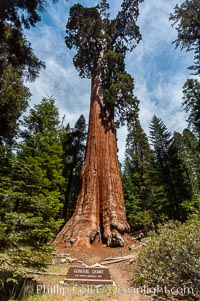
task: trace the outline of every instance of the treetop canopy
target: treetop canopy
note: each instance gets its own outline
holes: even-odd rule
[[[139,28],[136,22],[139,15],[139,4],[144,0],[123,0],[120,10],[114,19],[110,19],[109,4],[107,0],[101,0],[98,5],[91,7],[84,7],[79,3],[72,6],[69,13],[68,21],[66,27],[66,39],[65,37],[66,46],[70,49],[75,48],[77,51],[73,59],[74,64],[81,77],[91,78],[98,73],[101,77],[101,82],[104,89],[104,95],[103,99],[105,104],[111,108],[119,117],[120,122],[123,124],[129,114],[133,109],[133,105],[135,101],[133,94],[133,90],[134,86],[133,79],[125,70],[125,56],[127,51],[132,51],[133,49],[141,39]]]
[[[98,5],[89,8],[85,7],[80,4],[76,4],[71,7],[68,21],[66,27],[66,33],[67,33],[65,41],[68,48],[75,48],[77,52],[74,58],[74,64],[79,72],[80,76],[91,78],[99,63],[99,58],[103,56],[105,60],[105,54],[109,51],[120,53],[124,56],[127,51],[131,51],[137,44],[141,40],[141,36],[138,25],[136,23],[139,13],[138,5],[144,0],[124,0],[121,6],[121,10],[114,19],[110,19],[109,9],[109,5],[106,0],[102,0]]]

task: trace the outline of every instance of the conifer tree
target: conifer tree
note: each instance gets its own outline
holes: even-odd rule
[[[65,221],[69,219],[74,211],[77,197],[81,187],[81,170],[83,165],[85,153],[86,131],[86,124],[85,119],[83,115],[81,115],[75,124],[74,128],[70,129],[68,125],[65,131],[63,138],[64,165],[64,176],[67,180],[64,204],[63,209],[63,217]]]
[[[187,177],[189,180],[191,197],[189,198],[185,198],[181,205],[182,210],[185,217],[186,217],[190,216],[188,215],[195,212],[199,213],[200,211],[200,205],[199,201],[200,191],[200,158],[198,146],[198,141],[196,137],[189,129],[185,129],[182,134],[183,144],[180,145],[183,147],[179,147],[181,151],[181,158],[184,164],[186,171]]]
[[[167,128],[164,123],[161,119],[154,115],[150,125],[150,140],[153,146],[153,150],[155,163],[159,169],[168,167],[168,154],[171,143],[172,142],[171,133],[167,131]]]
[[[40,15],[45,9],[47,5],[47,1],[43,0],[36,0],[32,1],[20,0],[5,1],[1,0],[0,5],[0,76],[2,73],[2,71],[7,64],[12,67],[17,69],[17,72],[31,80],[37,76],[40,69],[44,65],[34,54],[30,42],[28,42],[24,34],[24,29],[29,29],[37,24],[41,19]],[[55,0],[53,0],[49,2],[58,2]]]
[[[194,51],[194,64],[188,68],[196,72],[194,73],[200,75],[200,40],[199,36],[200,26],[200,2],[197,0],[186,0],[181,4],[175,6],[174,13],[170,14],[170,19],[173,23],[172,22],[172,26],[176,25],[176,27],[178,34],[177,38],[174,42],[176,46],[176,48],[181,47],[179,48],[184,49],[187,51]]]
[[[194,71],[196,75],[200,76],[200,39],[199,35],[200,29],[200,5],[199,1],[195,0],[186,0],[180,5],[176,5],[174,12],[170,15],[170,19],[173,23],[172,22],[172,26],[176,25],[176,27],[178,34],[177,38],[174,42],[176,46],[181,48],[181,50],[191,51],[194,55],[194,64],[188,68]],[[189,112],[189,116],[188,120],[190,125],[199,139],[199,115],[200,117],[199,91],[200,91],[198,78],[196,79],[188,79],[185,84],[183,88],[184,97],[183,98],[183,106],[186,111]]]
[[[1,162],[0,173],[2,173],[3,167],[6,163],[9,150],[14,142],[14,138],[18,130],[18,122],[21,115],[27,108],[29,99],[31,95],[29,90],[25,85],[25,80],[34,80],[38,75],[41,68],[45,66],[35,55],[30,43],[26,38],[24,34],[24,29],[28,29],[35,25],[40,19],[40,13],[45,9],[47,2],[43,0],[37,0],[31,1],[19,0],[5,1],[1,0],[0,3],[0,164]]]
[[[125,205],[126,205],[128,221],[132,224],[148,225],[152,222],[151,206],[150,202],[151,202],[153,186],[151,179],[153,172],[153,156],[148,141],[148,139],[141,126],[139,119],[139,101],[135,101],[135,108],[134,113],[128,121],[128,134],[126,142],[125,162],[124,169],[123,184],[123,188],[125,196]]]
[[[82,172],[82,184],[73,216],[58,235],[55,243],[67,244],[75,246],[79,245],[90,247],[90,244],[99,241],[106,243],[109,246],[124,246],[126,237],[130,229],[126,219],[121,181],[117,156],[116,137],[116,131],[114,121],[114,117],[117,113],[121,122],[125,120],[134,102],[133,91],[133,81],[131,77],[125,70],[125,55],[127,51],[132,50],[141,39],[138,26],[135,24],[139,14],[138,6],[141,0],[123,0],[120,10],[115,19],[110,19],[109,12],[109,5],[107,1],[101,1],[97,6],[89,8],[84,7],[80,4],[75,4],[70,10],[69,18],[67,24],[66,46],[77,50],[73,62],[81,77],[86,77],[91,78],[91,99],[88,134],[85,160]]]
[[[160,185],[158,186],[163,186],[164,190],[161,194],[161,198],[159,202],[160,211],[166,216],[171,218],[175,217],[175,216],[179,209],[177,208],[178,204],[176,199],[176,195],[174,190],[171,172],[169,158],[169,152],[172,141],[171,133],[167,131],[167,129],[163,121],[154,115],[150,125],[150,132],[149,136],[153,148],[154,162],[157,173],[156,177],[159,181]]]
[[[172,22],[172,26],[176,25],[176,27],[178,34],[177,38],[174,42],[177,48],[179,47],[181,50],[192,51],[193,59],[193,65],[188,68],[196,75],[199,76],[200,74],[200,40],[199,36],[200,28],[200,5],[199,1],[195,0],[186,0],[180,5],[176,5],[174,12],[170,15],[170,19],[173,23]],[[185,153],[186,151],[185,163],[187,167],[188,175],[190,177],[192,188],[193,194],[199,190],[199,172],[196,168],[196,161],[198,161],[197,165],[199,165],[200,126],[199,125],[200,112],[199,95],[199,80],[193,78],[187,80],[183,87],[183,106],[185,110],[189,113],[189,119],[188,117],[189,126],[198,139],[198,145],[193,158],[191,158],[191,153],[193,152],[193,148],[188,147],[188,141],[193,141],[192,144],[195,144],[194,140],[190,132],[185,132],[189,138],[185,145]],[[194,201],[195,205],[199,199],[199,195],[195,193]],[[187,207],[191,207],[191,200],[189,200],[187,206]],[[191,162],[191,166],[189,169],[189,160]],[[187,140],[186,135],[183,140]]]
[[[190,131],[185,129],[182,136],[179,132],[175,132],[172,138],[163,122],[154,115],[150,128],[150,138],[152,142],[155,164],[157,171],[156,181],[154,178],[155,183],[159,183],[160,187],[164,188],[164,194],[155,203],[160,210],[159,214],[165,218],[176,219],[184,221],[188,216],[188,209],[193,202],[194,198],[199,186],[198,160],[198,155],[195,149],[197,145],[197,141],[194,135]]]
[[[199,143],[199,147],[200,145],[200,82],[196,79],[188,79],[184,85],[183,88],[183,103],[182,103],[184,108],[189,114],[188,120],[189,124],[190,129],[191,128],[198,139]]]
[[[184,221],[187,217],[186,213],[182,206],[182,203],[187,200],[188,201],[192,199],[193,195],[192,190],[191,179],[189,175],[188,166],[186,163],[188,155],[186,149],[183,136],[179,132],[175,132],[173,136],[173,140],[169,150],[169,155],[168,153],[169,161],[169,166],[173,188],[173,193],[172,197],[176,200],[176,209],[173,218],[178,219]]]
[[[188,175],[192,188],[192,195],[194,196],[200,194],[200,155],[198,145],[198,141],[195,135],[188,129],[184,129],[182,136],[183,136],[184,145],[184,149],[182,150],[182,154],[185,166],[186,166]]]
[[[0,226],[1,230],[0,241],[0,258],[1,268],[0,272],[6,277],[10,277],[15,278],[19,276],[26,275],[27,270],[31,269],[44,267],[49,257],[52,247],[46,243],[53,239],[61,224],[59,217],[61,211],[63,199],[62,191],[63,191],[64,180],[62,174],[63,169],[62,162],[62,145],[59,135],[59,120],[58,111],[54,104],[54,99],[43,99],[41,103],[30,110],[30,114],[24,118],[24,129],[21,135],[22,140],[18,146],[10,159],[11,171],[8,176],[1,177],[0,190]]]

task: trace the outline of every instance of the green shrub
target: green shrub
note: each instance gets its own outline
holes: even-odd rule
[[[53,295],[48,295],[44,294],[46,295],[34,295],[27,297],[29,298],[24,299],[24,301],[54,301],[54,299]]]
[[[150,233],[150,238],[146,246],[144,246],[135,262],[135,269],[133,283],[134,286],[142,286],[146,287],[146,292],[154,292],[155,297],[163,296],[167,297],[167,300],[172,300],[175,298],[186,298],[186,300],[200,300],[200,216],[194,215],[188,219],[188,221],[182,224],[179,222],[169,222],[162,226],[159,226],[158,231]]]

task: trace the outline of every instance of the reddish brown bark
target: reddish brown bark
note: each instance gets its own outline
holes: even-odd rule
[[[69,241],[71,245],[90,247],[91,243],[101,242],[105,243],[109,246],[124,246],[126,233],[129,233],[129,226],[126,219],[122,187],[117,156],[116,137],[114,127],[113,114],[112,110],[107,107],[103,104],[102,87],[98,76],[95,76],[92,80],[91,101],[89,123],[85,162],[82,171],[82,185],[81,190],[77,199],[77,204],[74,214],[57,236],[55,240],[55,244],[67,244]]]

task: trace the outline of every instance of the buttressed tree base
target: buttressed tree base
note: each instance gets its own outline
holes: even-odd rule
[[[75,211],[72,217],[57,236],[55,243],[60,244],[69,242],[69,245],[76,245],[89,247],[91,243],[103,242],[110,246],[124,246],[124,234],[129,232],[129,226],[126,221],[126,218],[121,180],[119,170],[117,154],[116,137],[113,124],[109,117],[111,113],[105,107],[102,101],[102,89],[97,75],[92,81],[91,104],[89,122],[88,136],[85,162],[82,171],[82,186],[78,197]]]
[[[77,200],[75,212],[57,236],[54,242],[57,245],[90,247],[91,244],[104,243],[111,247],[123,247],[129,236],[130,228],[126,220],[125,208],[117,155],[116,132],[114,118],[117,113],[119,120],[123,122],[127,119],[134,106],[133,87],[133,80],[130,75],[126,73],[124,60],[126,51],[131,50],[141,38],[138,27],[135,22],[138,16],[138,3],[143,1],[135,0],[126,0],[122,1],[122,8],[115,19],[110,20],[108,11],[109,5],[106,0],[102,0],[96,7],[86,8],[79,4],[75,4],[71,9],[67,25],[67,29],[66,44],[69,49],[73,47],[77,49],[77,53],[74,58],[74,64],[78,71],[81,77],[86,77],[91,78],[91,97],[89,123],[85,160],[82,172],[82,185]]]

